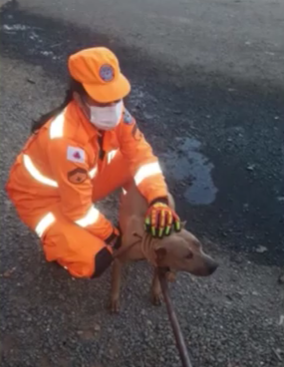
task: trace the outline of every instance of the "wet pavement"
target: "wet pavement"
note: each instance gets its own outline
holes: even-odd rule
[[[127,103],[164,167],[169,185],[176,199],[179,213],[187,222],[188,228],[204,239],[207,250],[221,260],[222,267],[211,279],[195,281],[183,274],[172,288],[175,302],[196,366],[236,367],[241,366],[282,366],[283,327],[279,320],[283,311],[283,287],[277,284],[277,279],[284,264],[283,235],[283,146],[284,90],[281,86],[282,70],[277,71],[274,63],[265,79],[261,70],[254,70],[259,78],[250,73],[247,78],[240,77],[232,66],[232,74],[216,72],[176,63],[171,59],[151,54],[139,44],[136,48],[109,34],[100,34],[94,25],[83,28],[79,21],[57,19],[53,16],[42,12],[40,2],[35,9],[37,15],[13,2],[1,9],[1,157],[1,183],[3,188],[10,165],[29,133],[30,121],[58,104],[64,92],[66,78],[65,61],[68,54],[78,49],[95,43],[109,46],[119,54],[123,70],[131,80],[133,89]],[[180,366],[164,308],[157,309],[150,305],[148,297],[149,267],[142,264],[128,267],[123,295],[123,310],[120,316],[110,316],[106,310],[109,287],[109,273],[97,282],[72,280],[62,270],[45,263],[36,239],[19,221],[5,194],[1,192],[1,266],[1,365],[6,366],[148,366]],[[99,205],[112,218],[117,200],[112,197]],[[246,64],[247,70],[252,70],[254,66]]]

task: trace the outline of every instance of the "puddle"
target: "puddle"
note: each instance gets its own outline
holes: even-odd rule
[[[161,157],[164,162],[167,169],[177,182],[186,179],[190,179],[191,185],[184,190],[183,195],[188,202],[194,205],[208,205],[214,202],[218,191],[212,179],[211,173],[214,166],[199,150],[201,144],[196,138],[183,138],[179,137],[175,139],[176,143],[176,147],[175,151],[168,152]]]

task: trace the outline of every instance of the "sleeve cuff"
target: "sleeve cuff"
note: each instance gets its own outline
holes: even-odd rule
[[[166,197],[160,197],[156,198],[149,203],[149,206],[151,206],[158,202],[165,203],[163,204],[169,205],[169,202],[168,197],[164,196]]]

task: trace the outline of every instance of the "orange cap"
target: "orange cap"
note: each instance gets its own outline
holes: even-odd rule
[[[82,50],[70,56],[68,60],[68,66],[70,74],[74,79],[82,84],[89,96],[98,102],[107,103],[115,101],[123,98],[129,93],[131,88],[129,82],[123,74],[121,73],[118,59],[110,50],[104,47],[95,47]]]

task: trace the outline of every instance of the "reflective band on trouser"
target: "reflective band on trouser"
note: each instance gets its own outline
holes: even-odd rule
[[[39,237],[43,237],[42,236],[46,230],[51,224],[55,222],[55,218],[53,214],[50,212],[42,218],[37,225],[35,229],[35,231]]]
[[[160,166],[158,162],[153,162],[144,165],[140,167],[134,177],[135,182],[137,186],[146,178],[147,178],[156,174],[158,174],[162,173],[161,167]]]
[[[88,211],[86,215],[82,218],[74,222],[78,225],[82,227],[86,227],[89,225],[90,225],[94,224],[97,220],[99,216],[99,212],[93,205]]]
[[[27,170],[35,180],[36,180],[43,184],[54,187],[58,187],[58,186],[57,182],[41,174],[38,170],[34,165],[32,161],[29,156],[24,154],[23,157],[23,161],[24,165]]]

